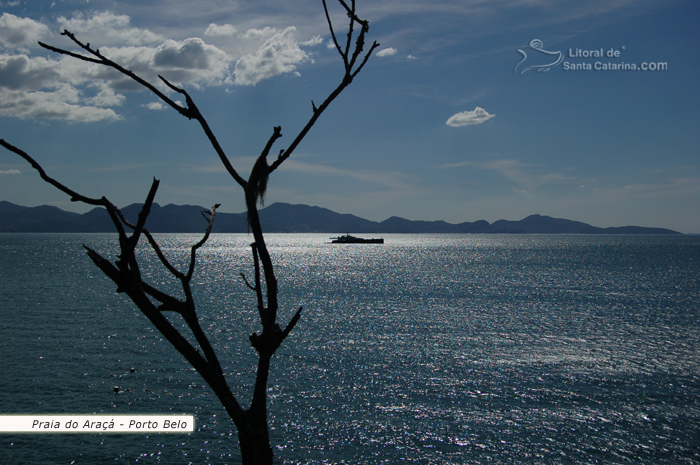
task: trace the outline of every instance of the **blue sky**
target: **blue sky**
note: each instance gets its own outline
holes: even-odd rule
[[[380,221],[394,215],[417,220],[475,221],[516,220],[535,213],[578,220],[602,227],[632,225],[668,227],[687,233],[700,233],[700,92],[697,84],[700,73],[700,3],[694,1],[652,0],[587,1],[559,0],[357,1],[359,14],[370,21],[369,39],[382,43],[362,73],[326,113],[290,159],[271,177],[266,204],[278,201],[315,205]],[[311,100],[320,103],[342,77],[341,57],[331,48],[321,1],[176,0],[134,1],[72,0],[1,0],[0,5],[0,137],[34,156],[55,178],[87,196],[104,196],[121,206],[143,201],[154,176],[162,181],[156,202],[210,206],[221,202],[221,211],[243,212],[242,191],[225,172],[198,125],[161,106],[155,97],[104,69],[55,55],[37,46],[38,39],[60,47],[73,48],[60,33],[64,28],[152,82],[161,74],[189,90],[235,166],[245,174],[277,125],[283,128],[277,151],[289,143],[311,115]],[[75,211],[87,210],[44,183],[24,161],[4,150],[0,155],[0,199],[27,206],[49,204]],[[329,0],[341,27],[346,24],[337,6]]]

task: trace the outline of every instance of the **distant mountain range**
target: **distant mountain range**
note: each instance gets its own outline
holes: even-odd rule
[[[413,233],[566,234],[682,234],[669,229],[632,226],[600,228],[580,222],[539,215],[532,215],[518,221],[501,220],[491,223],[484,220],[454,224],[441,221],[414,221],[396,217],[392,217],[381,222],[370,221],[350,214],[340,214],[324,208],[282,203],[275,203],[260,210],[261,221],[265,232],[301,233]],[[24,207],[5,201],[0,201],[0,232],[114,232],[113,226],[104,208],[96,208],[84,214],[65,211],[53,206]],[[145,226],[152,232],[171,232],[175,233],[202,232],[206,224],[200,213],[205,208],[197,206],[158,205],[154,204]],[[217,213],[213,231],[219,233],[244,233],[248,231],[245,213]],[[134,222],[142,204],[133,204],[122,209],[126,217]]]

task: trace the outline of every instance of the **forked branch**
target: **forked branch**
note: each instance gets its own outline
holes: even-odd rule
[[[288,159],[313,126],[319,117],[353,80],[364,67],[373,52],[380,45],[375,40],[360,63],[356,65],[357,59],[363,51],[365,43],[365,36],[369,29],[369,22],[358,17],[355,12],[355,0],[348,6],[344,0],[338,0],[347,13],[349,18],[347,41],[344,50],[340,45],[336,36],[326,1],[322,0],[329,28],[336,49],[342,57],[344,68],[344,76],[340,83],[318,107],[312,100],[312,116],[287,149],[281,151],[276,159],[270,166],[270,173],[277,169],[284,161]],[[356,40],[354,49],[351,54],[351,46],[355,24],[360,25],[360,30]]]
[[[24,158],[40,175],[42,179],[69,195],[72,201],[77,201],[92,205],[105,207],[119,235],[120,252],[118,260],[113,264],[91,248],[84,246],[90,258],[100,270],[117,285],[117,291],[127,294],[142,312],[185,358],[195,367],[214,390],[235,421],[242,421],[242,410],[228,388],[222,370],[210,343],[199,325],[189,284],[193,273],[196,260],[196,252],[207,240],[211,232],[217,205],[205,212],[208,222],[204,237],[191,247],[191,257],[187,274],[178,271],[168,262],[159,246],[145,226],[155,197],[159,182],[154,179],[146,200],[139,214],[136,224],[129,222],[120,210],[105,197],[95,199],[79,194],[48,175],[41,165],[25,152],[1,139],[0,145]],[[142,278],[135,252],[141,234],[145,235],[163,264],[181,283],[187,299],[183,301],[146,283]],[[204,354],[204,359],[195,348],[163,315],[163,311],[172,311],[182,315]],[[149,296],[161,304],[156,307],[147,296]],[[134,230],[129,236],[126,232],[125,227]]]

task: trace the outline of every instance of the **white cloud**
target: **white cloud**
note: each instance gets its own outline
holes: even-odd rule
[[[472,111],[466,111],[458,113],[452,116],[447,120],[446,124],[453,127],[457,127],[480,124],[494,117],[495,115],[490,114],[482,108],[477,107]]]
[[[306,46],[314,46],[319,45],[323,43],[323,38],[320,36],[316,35],[311,38],[311,39],[301,42],[301,45]]]
[[[223,51],[214,46],[207,44],[199,38],[192,38],[181,41],[167,40],[157,47],[142,46],[136,47],[132,46],[115,48],[109,47],[101,48],[100,52],[106,57],[132,71],[147,81],[166,89],[157,75],[161,75],[176,85],[185,85],[197,88],[222,85],[230,75],[231,58]],[[130,79],[107,67],[95,64],[83,62],[70,57],[61,57],[60,72],[64,79],[74,85],[103,81],[116,90],[142,90],[140,86]]]
[[[249,44],[241,48],[258,51],[242,55],[237,61],[223,50],[196,37],[179,40],[168,40],[146,29],[134,27],[130,16],[104,11],[92,15],[79,14],[70,18],[58,17],[56,29],[70,29],[82,43],[90,43],[106,57],[164,90],[170,92],[157,76],[162,75],[175,85],[192,88],[225,85],[253,85],[263,80],[282,74],[298,74],[296,66],[313,59],[302,47],[311,47],[324,43],[319,35],[300,43],[295,39],[296,27],[281,29],[270,27],[248,30],[238,37]],[[69,121],[111,121],[121,119],[113,109],[123,104],[126,98],[123,92],[143,89],[136,82],[110,68],[63,55],[33,56],[24,48],[51,34],[48,27],[35,21],[5,13],[0,18],[0,50],[8,49],[0,53],[0,115],[22,118],[65,119]],[[212,24],[204,31],[207,36],[234,36],[237,28],[230,24]],[[68,38],[57,37],[50,43],[58,47],[70,49],[75,47]],[[146,107],[153,110],[159,108],[153,103]]]
[[[196,86],[214,86],[223,84],[229,76],[229,70],[232,60],[224,51],[212,45],[207,44],[199,38],[191,38],[180,42],[169,40],[158,47],[153,58],[153,65],[158,73],[171,80]]]
[[[57,68],[58,61],[48,60],[42,57],[31,58],[24,54],[10,55],[4,54],[0,56],[0,89],[21,90],[33,90],[49,86],[55,85],[60,78],[60,74]]]
[[[92,42],[101,46],[116,45],[120,46],[127,45],[136,46],[146,44],[153,44],[162,41],[163,37],[146,29],[141,29],[130,27],[131,18],[126,15],[116,15],[108,11],[104,11],[87,18],[81,15],[68,19],[64,17],[59,17],[58,22],[62,28],[74,33],[82,42]]]
[[[196,69],[201,70],[210,69],[210,60],[225,59],[227,54],[213,46],[208,45],[198,38],[190,38],[181,42],[177,42],[173,40],[168,40],[158,47],[153,61],[156,66],[166,68]]]
[[[410,60],[416,60],[419,58],[409,54],[406,58]]]
[[[21,18],[8,13],[4,13],[0,18],[0,45],[6,48],[21,48],[33,46],[37,46],[37,41],[50,34],[48,27],[40,23],[28,18]]]
[[[11,169],[7,170],[0,170],[0,175],[11,175],[20,174],[22,173],[18,170],[14,169]]]
[[[197,38],[192,38],[181,41],[165,40],[156,34],[130,26],[130,16],[101,12],[91,17],[77,16],[71,19],[61,17],[58,21],[63,27],[72,31],[83,42],[91,42],[107,57],[140,75],[147,80],[157,85],[162,85],[157,75],[162,74],[174,83],[201,86],[223,84],[230,74],[229,70],[232,60],[225,52]],[[119,90],[141,88],[131,80],[111,69],[100,65],[84,62],[71,57],[56,55],[51,59],[15,54],[0,55],[0,88],[29,91],[59,87],[63,82],[76,86],[88,84],[100,88],[100,94],[92,98],[92,104],[104,106],[119,105],[123,98],[115,92]],[[3,31],[3,43],[22,44],[39,36],[45,26],[37,27],[33,21],[5,14],[1,18],[5,27]],[[70,48],[69,39],[56,39],[56,46]],[[117,47],[110,47],[109,43],[117,43]],[[32,30],[39,31],[29,35]],[[112,88],[107,89],[103,84]]]
[[[92,86],[97,87],[100,89],[98,94],[93,97],[85,99],[85,104],[101,107],[118,106],[122,105],[126,98],[123,94],[118,94],[104,82],[100,82]]]
[[[245,39],[262,39],[270,37],[276,34],[279,31],[275,28],[270,27],[266,27],[262,29],[248,29],[242,37]]]
[[[392,56],[397,54],[397,50],[393,48],[387,48],[380,50],[376,55],[377,57],[381,57]]]
[[[262,30],[248,30],[243,37],[250,38],[257,38],[268,37],[256,53],[244,55],[237,61],[235,68],[235,84],[242,85],[254,85],[263,80],[282,74],[294,73],[297,65],[310,59],[307,53],[300,48],[298,42],[294,39],[295,27],[289,27],[282,31],[271,28],[266,28]]]
[[[161,110],[165,108],[165,106],[163,103],[159,102],[151,102],[143,106],[151,110]]]
[[[219,25],[212,23],[206,28],[204,34],[208,36],[221,37],[232,36],[238,31],[233,25],[229,24]]]
[[[0,115],[23,119],[32,118],[63,119],[75,122],[86,122],[121,119],[114,111],[103,107],[120,105],[126,97],[117,93],[104,82],[90,80],[91,76],[85,70],[90,67],[75,60],[68,60],[59,57],[55,60],[19,54],[15,55],[0,55]],[[89,81],[88,87],[82,92],[75,85]]]
[[[15,117],[22,119],[34,118],[59,119],[74,122],[114,121],[121,118],[113,110],[91,106],[83,106],[80,91],[68,84],[64,84],[56,90],[49,92],[38,91],[34,92],[14,91],[5,90],[0,93],[0,115]]]

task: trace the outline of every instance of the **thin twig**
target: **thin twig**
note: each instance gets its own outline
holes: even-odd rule
[[[155,252],[161,262],[167,270],[177,278],[181,280],[185,280],[185,275],[174,267],[167,259],[163,253],[158,243],[149,232],[144,230],[144,234],[147,238],[149,243]]]
[[[324,9],[328,24],[331,35],[336,48],[340,54],[342,56],[343,56],[343,52],[337,40],[330,17],[326,2],[326,0],[323,0],[323,3]]]
[[[239,273],[240,276],[243,280],[246,286],[253,291],[256,292],[256,288],[249,283],[244,273]]]
[[[191,250],[190,263],[188,271],[186,278],[188,282],[190,281],[194,271],[196,260],[196,251],[205,244],[209,237],[213,226],[214,219],[216,214],[216,209],[221,205],[216,203],[211,209],[206,212],[209,216],[207,225],[204,236],[199,242],[192,246]]]

